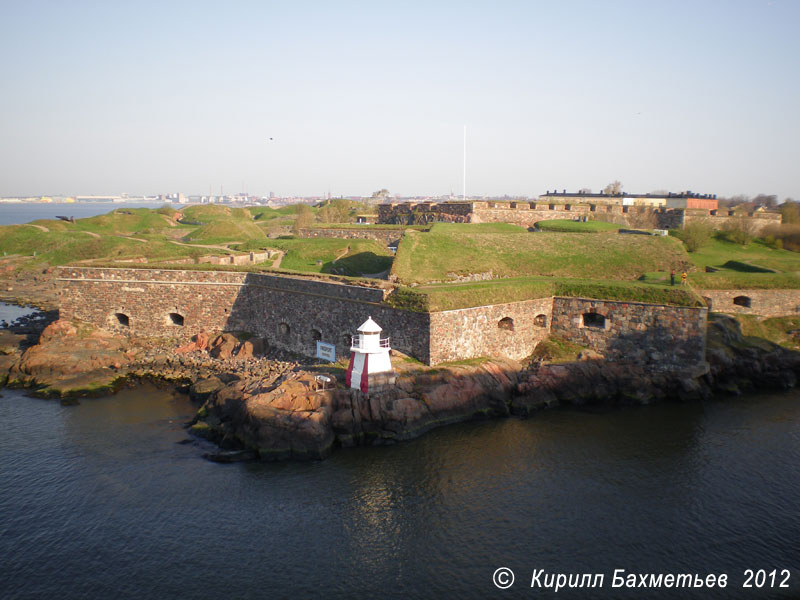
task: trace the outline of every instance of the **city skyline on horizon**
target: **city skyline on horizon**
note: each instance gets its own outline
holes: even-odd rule
[[[150,195],[180,191],[192,195],[248,193],[284,197],[367,196],[382,187],[401,197],[462,195],[462,128],[467,125],[466,196],[537,196],[552,188],[599,191],[616,179],[633,193],[690,190],[722,196],[769,194],[800,199],[800,173],[795,169],[800,123],[795,107],[800,93],[800,42],[791,29],[800,16],[800,3],[751,1],[654,4],[621,1],[598,3],[579,1],[481,4],[409,3],[399,7],[369,4],[305,2],[302,6],[252,2],[182,4],[145,2],[132,6],[78,2],[79,11],[58,3],[32,2],[7,7],[7,33],[2,37],[4,93],[0,101],[0,197],[69,193]],[[29,32],[37,31],[37,45],[28,43]]]

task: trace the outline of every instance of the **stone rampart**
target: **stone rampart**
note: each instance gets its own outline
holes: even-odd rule
[[[183,341],[203,330],[209,333],[220,331],[244,331],[261,338],[270,346],[313,357],[318,340],[336,345],[337,356],[349,355],[350,337],[369,315],[373,317],[391,338],[391,346],[429,364],[486,356],[523,359],[551,332],[602,353],[610,360],[649,365],[660,369],[703,362],[707,309],[558,297],[430,313],[419,313],[391,308],[383,303],[385,290],[304,278],[264,274],[213,271],[76,267],[59,267],[61,318],[82,320],[110,330],[142,337],[168,337]],[[785,307],[800,301],[796,291],[786,292]]]
[[[765,290],[696,290],[703,297],[710,311],[737,314],[749,314],[766,317],[790,316],[800,314],[800,290],[781,289]]]
[[[327,238],[350,239],[371,239],[382,243],[388,246],[398,244],[402,237],[404,232],[402,229],[371,229],[367,228],[361,229],[339,228],[308,228],[299,230],[299,237],[306,238]]]
[[[579,298],[555,297],[553,301],[551,329],[552,333],[580,345],[589,347],[603,354],[608,360],[648,365],[655,369],[670,368],[701,364],[705,359],[707,308],[680,307],[630,302],[607,301]]]
[[[753,235],[760,235],[763,229],[770,226],[781,224],[781,214],[774,212],[756,212],[741,214],[733,211],[721,210],[686,209],[681,226],[694,221],[703,221],[709,223],[713,228],[718,230],[744,223]]]
[[[114,331],[145,337],[170,337],[185,340],[201,331],[244,331],[260,337],[271,346],[309,356],[315,355],[317,340],[336,345],[337,356],[349,355],[350,337],[368,316],[372,316],[391,335],[393,347],[427,362],[429,358],[428,334],[430,318],[427,314],[399,310],[383,305],[384,291],[379,289],[289,277],[248,273],[169,270],[151,270],[66,267],[58,271],[61,286],[60,311],[63,318],[83,320]]]
[[[430,313],[430,364],[480,357],[503,357],[515,359],[522,359],[530,355],[538,343],[548,335],[553,302],[552,297],[519,302]]]
[[[476,202],[406,203],[379,206],[379,223],[398,224],[431,223],[437,221],[484,223],[504,222],[529,227],[542,220],[573,220],[582,219],[611,221],[627,227],[640,228],[656,227],[663,229],[682,228],[686,223],[704,219],[717,230],[745,218],[756,235],[767,226],[781,223],[781,215],[776,212],[754,212],[741,214],[726,210],[667,208],[655,208],[640,206],[623,206],[619,204],[587,203],[556,203],[519,201],[509,202],[475,201]]]

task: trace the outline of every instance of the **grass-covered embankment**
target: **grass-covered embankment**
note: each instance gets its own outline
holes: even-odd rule
[[[411,287],[400,287],[388,300],[394,307],[417,311],[440,311],[495,304],[507,303],[554,296],[581,297],[621,301],[654,303],[681,306],[703,306],[702,300],[691,288],[635,281],[592,280],[582,279],[528,277],[465,283],[434,284]]]
[[[570,233],[582,233],[615,232],[619,230],[621,226],[617,224],[592,220],[588,221],[558,220],[537,221],[536,226],[543,231]]]
[[[701,269],[708,267],[733,271],[747,269],[738,265],[752,265],[766,269],[783,272],[800,272],[800,253],[772,247],[759,239],[754,240],[745,246],[718,238],[713,238],[695,252],[688,253],[688,257],[692,264]]]
[[[586,234],[549,232],[532,233],[520,227],[505,224],[467,225],[435,224],[428,233],[407,232],[399,246],[392,270],[398,281],[406,284],[453,280],[457,276],[491,272],[494,278],[511,278],[525,276],[544,276],[568,278],[632,280],[649,271],[668,271],[673,268],[678,269],[689,261],[680,241],[668,237],[623,235],[611,233]]]

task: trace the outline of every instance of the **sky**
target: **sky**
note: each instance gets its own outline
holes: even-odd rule
[[[800,0],[634,1],[414,2],[201,1],[55,2],[0,0],[0,196],[54,194],[274,193],[280,196],[367,195],[384,187],[397,196],[462,194],[464,131],[466,125],[466,195],[538,195],[553,189],[598,191],[615,179],[629,192],[691,191],[723,196],[764,193],[800,199],[800,35]]]

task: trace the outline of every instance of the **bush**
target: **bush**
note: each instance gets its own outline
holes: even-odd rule
[[[685,245],[688,252],[695,252],[707,245],[713,235],[713,227],[705,221],[692,221],[685,226],[682,230],[674,230],[673,235],[681,240]]]
[[[718,234],[720,238],[740,245],[745,246],[751,242],[755,236],[755,229],[756,225],[755,220],[746,216],[740,216],[731,219],[724,224],[721,230]]]
[[[784,224],[782,225],[771,225],[763,230],[764,238],[764,242],[771,247],[778,249],[782,248],[790,251],[800,252],[800,224]]]

